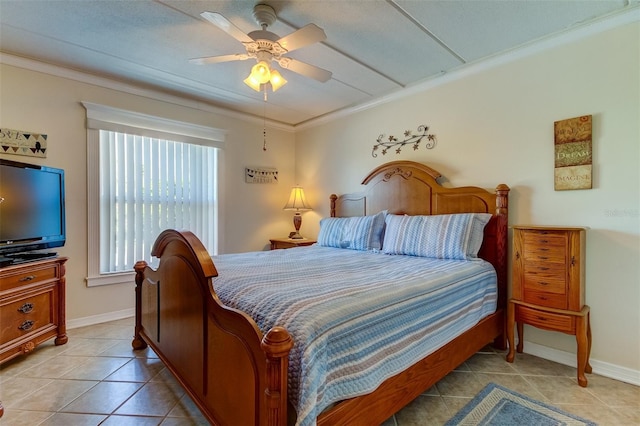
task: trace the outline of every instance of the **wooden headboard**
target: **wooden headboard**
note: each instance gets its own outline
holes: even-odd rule
[[[371,215],[386,209],[390,214],[430,215],[473,212],[478,213],[490,213],[494,215],[485,228],[485,234],[479,256],[493,264],[497,272],[499,292],[498,307],[506,308],[507,292],[508,228],[508,199],[509,187],[504,184],[498,185],[493,193],[482,188],[472,186],[452,188],[443,187],[436,181],[442,174],[425,165],[410,161],[393,161],[380,166],[373,170],[361,183],[367,187],[362,192],[340,195],[331,194],[331,217]]]

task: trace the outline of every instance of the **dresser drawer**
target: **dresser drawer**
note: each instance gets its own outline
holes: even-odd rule
[[[43,291],[39,292],[35,292],[30,296],[4,304],[0,308],[0,345],[15,339],[32,333],[46,326],[54,324],[55,319],[53,313],[54,300],[55,294],[54,287],[50,287]]]
[[[575,317],[571,315],[565,315],[546,312],[523,306],[516,306],[516,321],[526,323],[541,328],[556,331],[561,331],[566,333],[575,334]]]
[[[58,275],[58,267],[55,265],[46,265],[40,268],[33,268],[26,270],[19,270],[14,273],[8,274],[0,278],[0,291],[4,291],[47,280],[57,279]]]
[[[524,233],[523,239],[524,243],[523,255],[526,261],[538,261],[560,263],[565,263],[566,257],[566,249],[567,239],[565,234],[548,233],[536,231],[529,231]]]
[[[522,277],[524,290],[531,290],[548,292],[562,294],[566,294],[567,290],[566,279],[566,273],[564,267],[557,265],[544,264],[537,262],[530,262],[524,265],[524,269]]]
[[[547,278],[538,276],[531,276],[525,273],[523,283],[523,287],[525,292],[532,290],[557,294],[564,295],[566,294],[566,288],[565,281],[550,277]]]
[[[530,261],[535,261],[561,264],[565,264],[566,260],[565,255],[565,250],[561,247],[555,247],[539,246],[526,246],[523,254],[525,260]]]
[[[538,231],[534,230],[528,230],[523,232],[524,245],[554,247],[564,248],[567,243],[567,236],[565,232],[560,232],[541,230]]]
[[[547,307],[559,309],[567,309],[568,303],[566,294],[559,294],[533,290],[525,289],[524,296],[524,302]]]

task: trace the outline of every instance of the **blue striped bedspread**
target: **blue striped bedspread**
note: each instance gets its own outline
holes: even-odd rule
[[[495,270],[489,263],[481,260],[467,261],[444,260],[315,246],[292,249],[221,255],[213,257],[219,275],[213,283],[216,292],[225,305],[242,310],[253,318],[264,333],[274,326],[285,326],[295,341],[289,357],[289,399],[297,411],[297,425],[315,425],[317,416],[332,403],[371,392],[386,379],[404,370],[473,326],[496,309],[497,291]]]

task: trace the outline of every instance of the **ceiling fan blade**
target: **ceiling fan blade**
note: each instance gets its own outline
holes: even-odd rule
[[[326,39],[326,35],[323,29],[314,24],[309,24],[294,32],[277,40],[277,43],[289,52],[314,43],[322,41]]]
[[[243,43],[249,43],[255,41],[245,33],[239,28],[232,23],[226,18],[222,15],[216,12],[209,12],[205,11],[200,14],[200,16],[224,31],[239,41]]]
[[[298,73],[302,75],[316,80],[322,82],[328,81],[331,77],[332,73],[319,67],[312,65],[287,57],[283,57],[278,60],[279,65],[283,68]]]
[[[200,65],[205,64],[217,63],[249,59],[249,55],[245,54],[232,54],[228,55],[216,56],[205,57],[190,59],[189,62],[191,63]]]

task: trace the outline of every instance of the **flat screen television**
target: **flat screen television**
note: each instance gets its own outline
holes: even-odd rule
[[[55,256],[56,252],[41,252],[49,249],[62,246],[66,243],[64,170],[60,169],[0,159],[0,265],[5,266],[12,263],[19,263],[46,257]]]

